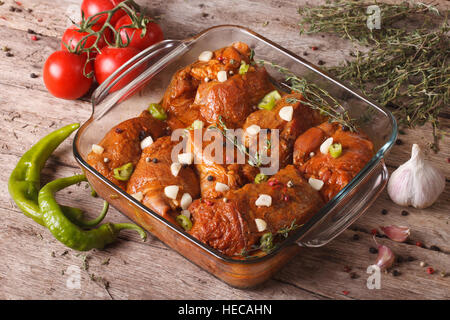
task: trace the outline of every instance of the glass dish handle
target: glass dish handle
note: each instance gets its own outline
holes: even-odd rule
[[[338,205],[331,210],[329,212],[316,227],[311,228],[301,239],[296,241],[298,245],[308,247],[319,247],[324,245],[332,240],[345,230],[365,212],[376,199],[386,185],[388,177],[388,172],[383,159],[381,160],[366,177],[366,182],[359,184],[362,188],[357,188],[349,191],[346,197],[340,201]]]

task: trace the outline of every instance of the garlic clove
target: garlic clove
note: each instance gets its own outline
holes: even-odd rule
[[[431,206],[438,198],[445,188],[445,176],[429,162],[425,160],[424,156],[417,144],[413,144],[412,149],[412,158],[403,164],[393,172],[389,180],[387,188],[388,193],[392,201],[397,204],[402,206],[406,206],[410,205],[416,208],[425,208]]]
[[[409,237],[410,233],[410,228],[403,226],[398,226],[390,225],[392,226],[380,227],[380,228],[385,235],[390,239],[397,242],[404,242]]]
[[[384,270],[390,268],[393,264],[395,260],[395,256],[391,249],[386,246],[382,245],[378,245],[378,254],[377,259],[375,264],[382,270]]]

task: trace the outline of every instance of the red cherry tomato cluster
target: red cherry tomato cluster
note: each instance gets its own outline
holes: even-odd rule
[[[100,84],[125,63],[143,50],[156,43],[163,40],[163,33],[160,27],[149,18],[141,14],[139,6],[132,0],[83,0],[81,7],[83,21],[66,29],[62,37],[61,50],[55,52],[48,57],[45,63],[43,73],[44,82],[49,92],[56,97],[66,99],[78,99],[88,92],[95,80]],[[116,83],[111,90],[118,90],[142,71],[144,67],[140,67]]]

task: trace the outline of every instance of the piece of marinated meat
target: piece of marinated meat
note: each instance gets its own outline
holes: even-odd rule
[[[247,76],[239,76],[240,61],[250,64],[251,49],[245,43],[237,42],[228,47],[222,48],[213,52],[212,58],[208,61],[197,61],[176,72],[163,97],[162,105],[168,115],[168,124],[172,129],[189,127],[194,120],[201,120],[210,123],[215,123],[219,114],[223,116],[230,121],[230,127],[237,120],[242,123],[247,115],[251,112],[248,108],[254,105],[272,88],[267,73],[264,68],[257,68],[250,66]],[[218,71],[225,71],[230,79],[222,83],[217,80]],[[228,119],[227,113],[231,114]],[[233,96],[238,93],[238,97]]]
[[[325,201],[329,201],[355,177],[373,156],[374,152],[374,148],[373,144],[363,132],[352,132],[338,124],[326,122],[318,126],[311,128],[304,133],[296,140],[294,148],[294,164],[298,165],[301,172],[308,178],[312,177],[323,181],[324,185],[320,191]],[[338,143],[342,145],[342,152],[339,157],[333,158],[330,153],[324,154],[320,153],[320,147],[323,142],[332,136],[334,143]]]
[[[113,170],[126,164],[131,162],[135,168],[142,151],[140,145],[141,140],[149,136],[156,139],[166,134],[166,124],[163,122],[152,117],[148,111],[143,111],[138,117],[127,120],[117,125],[110,130],[100,142],[99,144],[105,150],[100,154],[91,151],[86,159],[88,163],[109,180],[123,189],[126,189],[127,181],[120,181],[114,178]]]
[[[260,142],[257,135],[252,135],[247,132],[247,128],[253,125],[257,125],[260,129],[270,129],[267,135],[267,140],[270,142],[272,130],[278,130],[279,136],[278,145],[270,145],[267,149],[267,156],[271,155],[270,151],[278,147],[279,163],[278,167],[283,168],[288,164],[292,163],[293,146],[297,137],[308,129],[319,124],[324,120],[320,113],[301,103],[303,96],[299,93],[294,93],[283,96],[276,104],[272,110],[262,109],[251,113],[247,118],[243,127],[244,131],[244,141],[246,146],[257,145],[265,146],[266,144]],[[282,119],[279,114],[281,109],[286,107],[292,107],[293,111],[292,120],[288,121]]]
[[[308,221],[324,204],[320,194],[311,187],[293,165],[289,165],[281,170],[273,177],[266,182],[258,184],[248,184],[240,189],[229,191],[226,195],[226,202],[222,199],[208,200],[195,200],[189,208],[194,223],[189,233],[201,241],[229,256],[236,255],[252,249],[262,235],[267,232],[275,234],[281,230],[294,224],[301,225]],[[254,203],[262,194],[270,196],[272,201],[270,206],[258,206]],[[255,220],[256,218],[264,220],[267,224],[267,228],[259,232]]]
[[[230,143],[224,146],[225,139],[218,129],[205,129],[197,129],[189,131],[189,138],[188,142],[194,156],[196,170],[199,176],[200,183],[201,197],[205,199],[212,199],[222,197],[226,191],[217,186],[217,183],[226,185],[230,189],[236,189],[253,180],[259,172],[257,168],[249,165],[246,161],[245,155],[241,154],[238,162],[238,150]]]
[[[202,117],[210,124],[217,123],[220,116],[229,128],[241,128],[249,114],[254,111],[256,106],[268,92],[275,90],[270,80],[269,75],[264,67],[250,66],[248,72],[242,75],[239,74],[229,75],[226,81],[222,82],[215,80],[200,84],[194,102],[191,108],[199,111]]]
[[[158,139],[151,145],[143,150],[141,157],[128,183],[127,192],[133,195],[138,199],[142,196],[141,202],[169,221],[174,222],[174,218],[175,210],[180,207],[180,201],[184,193],[189,193],[193,200],[199,196],[199,182],[197,177],[192,168],[188,166],[181,167],[177,175],[173,175],[171,169],[172,159],[171,155],[172,149],[178,142],[172,141],[170,136],[166,136]],[[166,186],[178,186],[179,190],[175,199],[168,198],[164,190]]]

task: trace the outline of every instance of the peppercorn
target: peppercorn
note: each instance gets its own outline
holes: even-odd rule
[[[403,143],[404,142],[400,139],[397,139],[395,143],[398,145],[402,145]]]
[[[318,65],[322,65],[326,63],[322,60],[319,60],[318,63]]]
[[[406,216],[410,213],[408,211],[404,210],[402,210],[401,213],[402,216]]]
[[[373,254],[377,254],[378,253],[378,249],[374,248],[375,247],[370,247],[369,250],[369,252]]]
[[[434,273],[434,269],[432,267],[428,267],[426,270],[428,274],[433,274]]]
[[[139,132],[139,140],[141,141],[147,137],[147,135],[146,131],[142,130]]]
[[[208,175],[207,178],[208,181],[213,181],[214,179],[215,178],[211,175]]]
[[[360,238],[358,234],[354,234],[352,238],[355,242],[356,241],[360,239]]]
[[[408,256],[407,258],[407,262],[408,260],[410,262],[415,260],[415,258],[411,256]]]
[[[27,33],[32,34],[36,34],[36,32],[34,30],[30,29],[29,30],[28,28]]]
[[[152,162],[153,160],[153,163],[158,163],[158,159],[157,158],[153,158]]]
[[[384,209],[382,209],[381,213],[382,215],[386,215],[388,212],[388,210]]]
[[[398,264],[399,263],[402,263],[403,261],[403,257],[399,256],[398,256],[396,260]]]
[[[434,245],[433,245],[429,247],[431,248],[430,249],[434,251],[441,251],[439,247]]]
[[[303,52],[303,55],[306,56],[309,54],[307,52]]]
[[[371,230],[371,234],[373,235],[377,235],[378,232],[377,229],[376,230],[375,228]]]
[[[401,273],[397,270],[393,270],[392,275],[395,276],[399,276]]]
[[[313,46],[310,48],[314,51],[318,50],[318,47],[317,46]]]
[[[350,278],[353,279],[357,279],[358,277],[358,276],[355,272],[351,272],[350,274]]]
[[[118,128],[116,128],[115,131],[116,133],[120,134],[125,130]]]
[[[13,57],[14,55],[10,52],[6,52],[6,57]]]
[[[419,241],[418,241],[414,244],[419,247],[423,247],[423,244]]]
[[[32,78],[36,78],[39,76],[37,74],[33,73],[31,73],[30,76]]]

